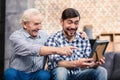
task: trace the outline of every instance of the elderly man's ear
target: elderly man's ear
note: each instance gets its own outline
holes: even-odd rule
[[[83,39],[84,38],[88,38],[87,34],[83,31],[81,32],[79,32]]]
[[[26,22],[22,22],[23,28],[26,29],[28,25],[28,23]]]

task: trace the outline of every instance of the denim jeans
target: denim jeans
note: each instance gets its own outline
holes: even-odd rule
[[[24,73],[26,72],[16,70],[12,68],[7,68],[9,69],[5,70],[4,75],[4,80],[50,80],[50,73],[49,72],[44,70],[40,70],[36,72],[28,73]]]
[[[71,74],[67,73],[69,72],[69,70],[63,67],[59,67],[51,71],[51,74],[52,80],[107,80],[107,73],[106,69],[100,66],[94,69],[95,68],[93,68],[81,70],[80,72],[74,75],[75,74]]]

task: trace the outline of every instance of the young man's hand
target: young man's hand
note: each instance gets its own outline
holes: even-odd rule
[[[105,57],[104,57],[100,59],[100,61],[93,62],[96,63],[92,66],[89,66],[95,68],[105,63]]]
[[[93,62],[93,58],[83,58],[76,60],[76,67],[84,68],[89,67],[91,67],[95,65],[94,60]]]

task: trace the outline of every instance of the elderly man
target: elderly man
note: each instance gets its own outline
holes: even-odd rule
[[[11,34],[10,39],[13,51],[12,54],[10,61],[10,68],[6,69],[4,73],[4,80],[48,80],[50,79],[50,75],[48,71],[44,70],[45,58],[46,60],[45,56],[52,54],[50,53],[55,54],[65,55],[67,56],[71,55],[72,51],[72,49],[76,49],[76,47],[69,46],[63,47],[48,47],[44,46],[44,44],[49,36],[48,35],[47,33],[41,30],[42,16],[40,14],[39,10],[32,8],[25,11],[24,12],[21,18],[21,23],[23,27],[20,29]]]

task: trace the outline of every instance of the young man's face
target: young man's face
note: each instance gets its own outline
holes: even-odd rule
[[[68,37],[73,37],[75,34],[78,28],[79,22],[79,17],[73,17],[75,18],[70,18],[63,20],[61,20],[61,22],[65,36]]]
[[[38,32],[41,28],[42,27],[41,22],[42,22],[40,18],[40,15],[34,15],[36,16],[31,16],[30,21],[26,23],[24,28],[26,29],[26,30],[31,36],[36,37],[38,33]]]

